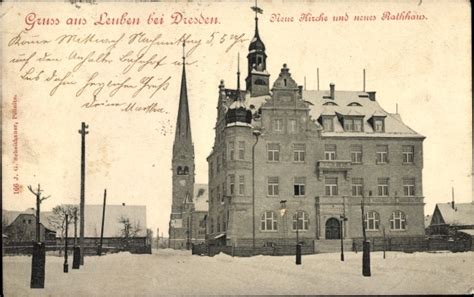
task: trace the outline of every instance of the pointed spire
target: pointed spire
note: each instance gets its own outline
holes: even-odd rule
[[[183,57],[182,55],[183,63],[180,94],[179,105],[176,127],[175,138],[175,145],[178,140],[184,140],[192,142],[191,134],[190,121],[189,108],[187,90],[186,76],[185,65],[185,41],[183,41]]]

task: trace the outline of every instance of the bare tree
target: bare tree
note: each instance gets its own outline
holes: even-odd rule
[[[52,209],[52,214],[48,218],[49,224],[60,234],[60,238],[63,238],[65,236],[66,224],[65,218],[66,214],[70,217],[70,221],[74,221],[76,215],[77,218],[79,212],[77,205],[58,205]]]
[[[123,244],[125,248],[128,248],[131,239],[137,236],[142,230],[141,226],[139,221],[135,222],[131,222],[129,218],[125,216],[121,216],[118,220],[118,221],[121,225],[120,235],[122,239]]]

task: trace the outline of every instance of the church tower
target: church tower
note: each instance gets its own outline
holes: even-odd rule
[[[269,78],[270,74],[266,71],[266,62],[267,56],[265,52],[265,46],[259,35],[258,24],[258,14],[264,11],[257,6],[251,7],[255,12],[255,33],[253,38],[250,43],[249,48],[249,52],[247,56],[248,64],[248,74],[246,80],[246,90],[249,91],[252,97],[265,95],[269,95]]]
[[[173,148],[172,165],[172,207],[170,219],[170,230],[169,228],[170,247],[175,248],[181,248],[186,240],[186,226],[183,221],[186,209],[193,200],[193,192],[195,180],[194,147],[192,140],[188,99],[186,77],[185,65],[184,42],[183,45],[183,63],[179,104]]]

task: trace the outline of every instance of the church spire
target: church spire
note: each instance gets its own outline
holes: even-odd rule
[[[185,65],[185,41],[183,41],[183,57],[182,55],[183,63],[180,94],[179,105],[176,127],[175,138],[175,145],[179,141],[183,141],[188,141],[192,143],[190,121],[189,108],[187,90],[186,76]],[[179,144],[183,144],[182,142]]]

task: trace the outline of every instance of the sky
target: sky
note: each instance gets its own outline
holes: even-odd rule
[[[103,191],[107,187],[109,204],[147,205],[147,226],[166,235],[171,207],[171,154],[179,96],[182,47],[177,41],[184,34],[189,37],[187,49],[187,83],[195,156],[197,183],[207,183],[207,158],[213,145],[219,80],[223,79],[227,88],[236,88],[237,54],[241,56],[242,78],[246,77],[246,61],[249,39],[253,36],[254,24],[252,2],[134,3],[83,5],[79,8],[63,3],[27,3],[2,6],[2,62],[2,101],[3,208],[10,210],[21,210],[34,206],[34,197],[25,187],[40,183],[45,195],[52,195],[41,205],[44,211],[63,203],[78,203],[80,188],[80,136],[78,131],[83,120],[89,125],[89,133],[86,137],[86,204],[101,204]],[[298,2],[260,1],[259,5],[263,10],[259,24],[260,35],[266,46],[267,63],[271,84],[275,80],[283,63],[287,63],[294,79],[302,86],[305,76],[307,89],[317,89],[316,72],[319,67],[321,89],[327,89],[332,81],[338,90],[362,90],[362,70],[366,68],[366,89],[376,91],[381,106],[388,112],[395,112],[397,104],[403,121],[414,130],[425,136],[424,147],[423,191],[425,198],[425,214],[432,214],[435,203],[451,201],[451,186],[455,189],[456,202],[472,202],[472,159],[470,21],[468,2],[462,1],[422,1],[382,2],[360,5],[360,1],[312,1]],[[147,113],[137,111],[125,112],[115,107],[81,107],[91,101],[99,85],[90,85],[78,96],[79,89],[97,72],[94,82],[122,81],[131,76],[130,82],[139,85],[142,79],[151,77],[156,85],[166,82],[153,96],[153,89],[147,87],[134,97],[134,91],[123,89],[115,96],[109,97],[111,89],[106,87],[96,95],[96,100],[103,103],[134,103],[141,105],[156,103],[161,112]],[[126,57],[135,57],[147,44],[144,38],[128,44],[126,39],[141,32],[150,40],[161,34],[160,40],[169,43],[151,46],[145,57],[165,57],[160,66],[147,65],[141,69],[137,64],[127,71]],[[125,34],[123,40],[111,50],[110,63],[99,63],[96,58],[111,44],[95,43],[57,43],[57,37],[63,34],[92,35],[111,40]],[[76,84],[62,85],[51,95],[57,82],[44,80],[55,71],[63,75],[71,70]],[[216,24],[172,24],[172,14],[187,17],[217,19]],[[425,20],[381,20],[381,16],[388,11],[392,15],[409,11],[413,15],[425,15]],[[110,22],[119,22],[125,11],[128,17],[140,18],[140,25],[101,25],[106,12]],[[7,45],[21,32],[23,40],[56,40],[45,44]],[[329,17],[326,22],[299,22],[302,13]],[[67,25],[67,17],[85,18],[85,25]],[[163,24],[150,25],[146,23],[150,14],[163,18]],[[25,73],[32,67],[45,73],[37,80]],[[74,72],[74,67],[92,51],[96,61],[87,61]],[[37,61],[45,52],[62,61]],[[18,119],[12,119],[13,99],[16,94]],[[13,138],[17,132],[18,161],[13,161],[15,148]],[[17,62],[35,52],[35,56],[22,68],[23,62]],[[13,194],[13,185],[16,181],[23,187],[18,194]],[[332,21],[332,17],[347,15],[348,21]],[[354,16],[366,16],[373,21],[354,21]],[[18,173],[18,182],[13,179]]]

